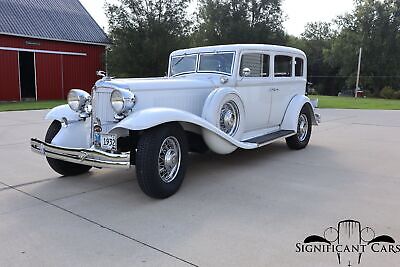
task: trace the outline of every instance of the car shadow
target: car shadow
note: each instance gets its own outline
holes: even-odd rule
[[[279,142],[254,150],[244,150],[240,149],[229,155],[220,155],[210,152],[203,154],[190,153],[189,163],[185,179],[181,188],[174,197],[183,197],[188,194],[206,194],[214,184],[229,184],[229,180],[233,177],[243,176],[243,180],[250,178],[257,178],[263,175],[262,179],[275,179],[268,174],[274,170],[289,169],[294,165],[298,165],[297,160],[302,161],[302,159],[308,158],[308,164],[312,164],[317,158],[323,155],[325,161],[336,164],[334,159],[337,155],[333,154],[327,147],[315,145],[310,145],[305,150],[295,151],[289,149],[284,142]],[[136,180],[135,168],[133,167],[129,170],[97,169],[92,169],[89,173],[71,177],[61,177],[34,185],[33,190],[35,194],[39,197],[43,195],[45,199],[49,201],[58,200],[70,197],[102,190],[112,189],[118,192],[121,198],[131,202],[143,201],[146,203],[154,201],[142,192]],[[305,170],[305,172],[310,172],[311,182],[313,175],[312,170]],[[263,188],[263,190],[274,190],[272,186],[268,189]],[[285,174],[281,174],[281,179],[285,179]],[[289,184],[291,178],[287,177]],[[309,168],[307,165],[303,168]],[[316,157],[313,155],[320,155]]]

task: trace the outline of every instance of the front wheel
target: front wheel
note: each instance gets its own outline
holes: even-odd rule
[[[306,106],[304,106],[301,111],[299,115],[298,122],[297,130],[297,134],[290,137],[286,138],[286,142],[288,146],[290,149],[299,150],[305,148],[308,144],[310,140],[312,128],[311,115],[309,111]]]
[[[82,174],[88,172],[92,167],[90,166],[78,164],[73,163],[60,160],[47,157],[46,158],[48,163],[51,168],[56,172],[64,176],[73,176]],[[51,125],[49,127],[45,137],[45,142],[51,144],[52,141],[56,135],[57,135],[61,128],[61,123],[58,121],[53,121]]]
[[[185,134],[182,128],[179,124],[169,124],[156,127],[145,131],[138,142],[136,156],[136,168],[138,183],[144,193],[151,197],[161,199],[169,197],[178,191],[183,181],[186,171],[188,156],[188,146]]]

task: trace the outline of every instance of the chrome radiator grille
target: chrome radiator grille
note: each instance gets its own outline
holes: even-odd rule
[[[93,118],[94,120],[99,119],[101,123],[103,129],[103,133],[107,132],[115,125],[114,118],[115,113],[113,109],[112,108],[110,101],[112,90],[107,88],[108,89],[102,88],[97,88],[94,90],[92,103],[93,105]]]

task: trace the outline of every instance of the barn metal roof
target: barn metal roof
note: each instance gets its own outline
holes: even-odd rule
[[[104,32],[78,0],[0,0],[0,34],[12,35],[45,39],[83,43],[108,44],[109,40]]]

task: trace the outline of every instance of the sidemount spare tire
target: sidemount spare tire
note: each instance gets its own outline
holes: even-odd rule
[[[222,131],[236,140],[240,141],[244,131],[245,113],[243,104],[238,94],[233,89],[224,88],[211,93],[204,106],[203,109],[202,117]],[[220,154],[229,154],[235,151],[237,147],[209,130],[203,128],[202,130],[203,138],[208,147],[214,152]]]

